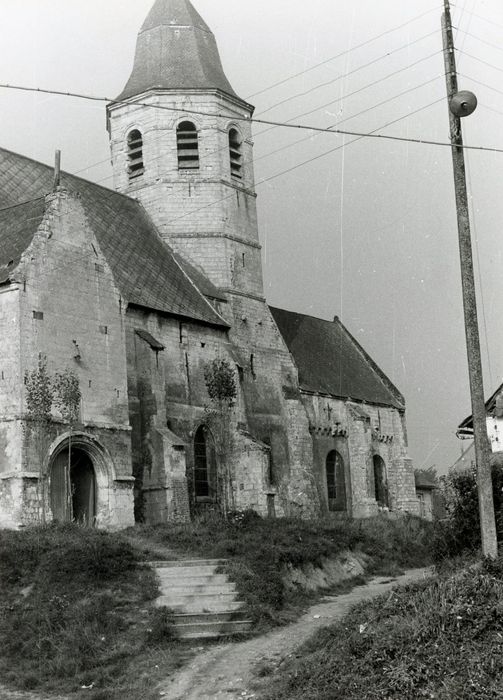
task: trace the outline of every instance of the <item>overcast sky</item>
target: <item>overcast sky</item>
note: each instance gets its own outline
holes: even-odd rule
[[[407,402],[410,451],[416,467],[436,465],[443,473],[466,445],[455,437],[456,426],[470,412],[450,149],[382,140],[312,134],[281,128],[271,129],[255,124],[255,169],[267,300],[273,305],[330,319],[337,314],[403,393]],[[440,31],[441,1],[414,0],[308,0],[192,0],[216,36],[226,73],[236,92],[256,105],[256,117],[321,126],[340,124],[340,128],[444,141],[449,137]],[[154,0],[2,0],[2,21],[0,25],[0,82],[115,97],[122,89],[131,71],[137,32]],[[111,187],[104,104],[0,89],[0,146],[52,163],[56,147],[63,151],[63,168]],[[486,397],[503,379],[503,264],[501,223],[503,219],[503,154],[470,151],[468,157],[474,245],[479,276],[479,308]],[[459,0],[453,9],[461,87],[476,92],[480,108],[463,123],[465,144],[503,148],[503,3],[499,0]]]

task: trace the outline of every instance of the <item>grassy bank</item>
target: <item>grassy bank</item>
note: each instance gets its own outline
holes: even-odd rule
[[[496,563],[485,562],[451,574],[416,584],[357,606],[340,622],[317,633],[270,681],[264,700],[316,700],[335,697],[356,700],[363,698],[413,700],[420,698],[485,700],[503,697],[503,563],[501,559]]]
[[[121,536],[68,525],[28,529],[22,532],[0,531],[0,586],[2,593],[0,604],[0,678],[2,683],[21,689],[50,691],[86,697],[91,700],[149,697],[156,678],[166,677],[183,659],[183,653],[174,641],[167,616],[151,605],[158,592],[153,572],[141,565],[134,549]]]
[[[394,519],[384,516],[358,521],[346,519],[329,519],[310,522],[296,519],[263,519],[252,512],[244,512],[226,521],[211,515],[188,524],[136,528],[136,535],[144,537],[182,555],[189,553],[203,557],[228,559],[226,570],[236,583],[241,598],[246,601],[249,614],[257,624],[264,626],[279,624],[292,618],[307,599],[303,593],[288,591],[282,576],[286,566],[302,567],[309,564],[320,565],[324,558],[334,557],[348,550],[362,553],[369,556],[368,574],[394,575],[409,567],[416,567],[431,564],[430,544],[432,529],[430,524],[417,518],[409,517]]]

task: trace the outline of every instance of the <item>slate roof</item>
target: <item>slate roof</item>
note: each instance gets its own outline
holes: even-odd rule
[[[404,409],[405,405],[403,397],[390,381],[337,318],[332,322],[297,313],[270,307],[273,316],[298,368],[300,386],[303,391],[328,395],[341,398]]]
[[[45,209],[45,198],[40,198],[35,200],[9,208],[0,209],[0,284],[7,282],[11,273],[19,262],[22,254],[29,245],[35,232],[42,220]]]
[[[96,184],[63,172],[60,186],[80,195],[83,206],[101,248],[112,270],[116,284],[128,303],[137,305],[218,326],[227,326],[176,260],[170,248],[161,239],[154,225],[141,205],[137,201]],[[28,246],[44,212],[44,196],[52,190],[53,169],[39,162],[0,148],[0,280],[5,282],[24,249]],[[198,271],[199,279],[205,276]]]
[[[117,100],[124,100],[152,89],[169,89],[174,90],[197,89],[217,89],[239,99],[224,73],[214,35],[192,5],[189,0],[156,0],[138,35],[134,64],[130,78]]]

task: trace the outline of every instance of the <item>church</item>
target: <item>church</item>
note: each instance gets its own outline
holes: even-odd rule
[[[128,527],[136,521],[152,523],[188,520],[202,510],[253,510],[266,517],[313,517],[323,514],[367,517],[384,510],[419,513],[412,463],[408,456],[404,398],[337,317],[329,321],[269,306],[264,296],[254,180],[251,120],[253,107],[237,95],[224,73],[214,35],[189,0],[156,0],[139,33],[132,72],[121,94],[106,107],[115,189],[111,190],[0,147],[0,526],[13,528],[57,519],[108,528]],[[225,401],[213,389],[223,377],[230,389]]]

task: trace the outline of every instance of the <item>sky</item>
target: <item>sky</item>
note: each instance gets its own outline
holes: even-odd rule
[[[444,474],[466,445],[455,436],[457,426],[470,410],[451,157],[449,147],[328,134],[254,124],[255,166],[266,297],[270,304],[327,319],[337,315],[406,397],[410,454],[417,468],[435,467]],[[224,68],[235,91],[256,106],[256,118],[320,126],[447,142],[449,134],[440,24],[443,3],[436,0],[313,0],[191,0],[216,36]],[[0,33],[0,82],[114,98],[122,90],[131,70],[137,33],[154,0],[3,0]],[[112,188],[104,103],[0,89],[0,146],[52,164],[55,149],[62,149],[62,168]],[[503,153],[466,151],[486,397],[503,381],[503,250],[501,228],[503,217]],[[463,120],[465,144],[503,148],[503,43],[503,4],[498,0],[458,0],[452,9],[460,88],[475,91],[480,104],[474,114]]]

